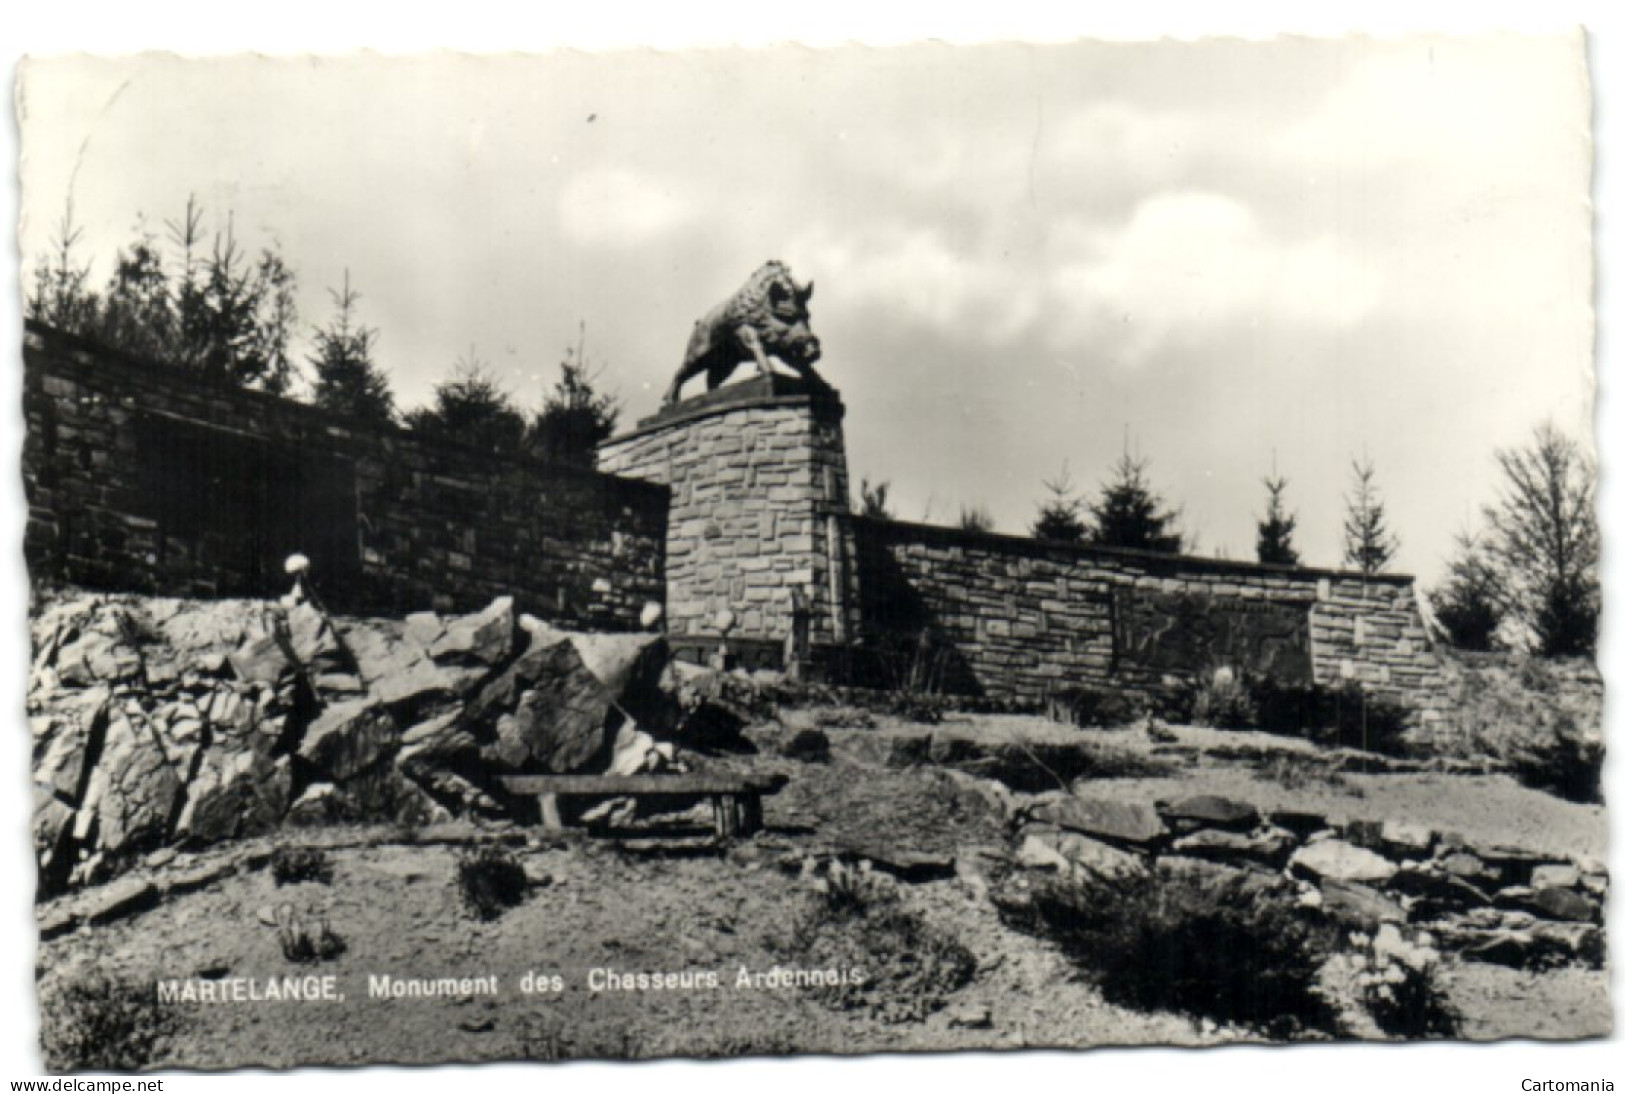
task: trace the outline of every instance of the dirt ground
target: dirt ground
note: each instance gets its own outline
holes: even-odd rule
[[[1109,1005],[1052,944],[1002,924],[977,870],[1005,841],[997,790],[932,765],[892,767],[892,743],[930,729],[893,721],[843,730],[838,712],[797,710],[754,732],[763,754],[727,763],[791,775],[789,786],[766,802],[766,832],[719,852],[695,840],[665,845],[515,831],[530,886],[523,902],[489,923],[477,920],[463,907],[456,881],[459,847],[401,842],[413,834],[387,829],[336,828],[287,832],[281,841],[331,844],[332,880],[278,886],[268,868],[243,871],[114,923],[79,928],[41,944],[42,992],[93,967],[141,986],[191,976],[215,982],[310,973],[334,976],[342,1001],[172,1003],[173,1031],[159,1045],[150,1066],[196,1068],[577,1058],[863,1052],[1136,1044],[1215,1044],[1254,1037],[1246,1031]],[[1327,772],[1309,745],[1265,736],[1180,728],[1160,741],[1139,730],[1081,731],[1035,718],[957,715],[937,729],[986,741],[1096,740],[1105,748],[1169,762],[1157,777],[1094,779],[1089,794],[1143,802],[1204,792],[1344,816],[1402,820],[1460,833],[1470,841],[1602,856],[1607,831],[1602,807],[1571,804],[1496,776],[1428,772]],[[924,1019],[896,1022],[864,1009],[841,1009],[804,987],[741,986],[738,977],[793,963],[795,926],[818,899],[801,865],[807,857],[852,842],[954,859],[957,876],[895,886],[899,906],[968,949],[975,975]],[[1466,1039],[1594,1037],[1612,1027],[1607,971],[1572,967],[1533,973],[1446,958],[1442,976]],[[346,950],[330,962],[298,967],[284,959],[271,923],[283,903],[302,915],[325,916]],[[458,998],[374,998],[371,977],[407,978],[495,976],[499,993]],[[718,987],[688,990],[592,990],[594,969],[628,973],[716,972]],[[771,753],[787,734],[814,723],[824,725],[833,746],[828,762],[800,762]],[[561,979],[562,991],[522,991],[526,976]],[[243,851],[226,846],[199,855],[198,862]]]

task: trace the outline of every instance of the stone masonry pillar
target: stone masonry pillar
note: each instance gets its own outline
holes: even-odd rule
[[[816,659],[825,660],[852,640],[857,624],[856,569],[842,420],[845,410],[837,394],[788,376],[774,375],[727,386],[678,403],[640,421],[635,429],[607,441],[599,450],[600,470],[669,485],[672,497],[666,544],[667,633],[677,657],[706,661],[724,644],[733,663],[756,667],[780,667],[793,628],[793,603],[799,598],[807,618],[804,627]]]

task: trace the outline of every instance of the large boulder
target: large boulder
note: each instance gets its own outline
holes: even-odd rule
[[[55,667],[60,683],[68,687],[89,687],[101,683],[112,684],[136,679],[143,674],[143,661],[140,651],[130,636],[135,632],[124,609],[115,607],[96,618],[91,628],[80,633],[74,640],[63,645],[56,652]]]
[[[1141,857],[1076,832],[1035,825],[1024,829],[1016,853],[1016,863],[1031,869],[1049,869],[1072,875],[1081,875],[1108,881],[1122,880],[1147,875],[1148,867]]]
[[[85,767],[96,737],[103,732],[112,709],[112,694],[108,688],[99,687],[82,691],[65,692],[53,701],[47,711],[31,721],[34,741],[33,776],[35,785],[68,802],[78,802],[89,773]]]
[[[72,867],[74,809],[50,793],[36,790],[31,829],[33,842],[40,870],[41,888],[46,893],[57,891],[67,879]]]
[[[292,654],[307,675],[314,676],[331,672],[342,672],[349,668],[350,660],[338,631],[326,613],[307,601],[296,605],[287,611],[286,626]]]
[[[287,808],[292,779],[287,757],[272,760],[267,754],[250,749],[238,750],[218,746],[209,748],[187,788],[187,799],[175,826],[175,838],[191,843],[205,844],[267,832],[279,824]]]
[[[1333,918],[1373,932],[1381,923],[1405,923],[1408,917],[1405,909],[1396,902],[1369,886],[1354,882],[1325,879],[1321,883],[1322,906],[1327,914]]]
[[[1265,829],[1250,833],[1216,829],[1202,829],[1174,841],[1171,848],[1175,853],[1218,861],[1247,860],[1275,866],[1281,865],[1291,853],[1295,843],[1290,834],[1281,829]]]
[[[496,599],[482,611],[444,621],[442,632],[428,644],[429,655],[435,662],[491,668],[505,661],[514,649],[517,626],[513,598],[504,596]]]
[[[1150,845],[1168,834],[1154,808],[1141,804],[1069,796],[1045,802],[1033,810],[1032,819],[1101,839],[1138,846]]]
[[[1188,823],[1192,827],[1207,827],[1243,831],[1248,831],[1257,825],[1260,819],[1259,810],[1251,804],[1215,795],[1198,795],[1179,800],[1163,808],[1162,815],[1168,820]]]
[[[247,638],[227,657],[235,677],[243,681],[269,684],[274,687],[295,671],[296,667],[280,639],[275,634],[261,633]]]
[[[1380,884],[1389,880],[1397,870],[1396,865],[1375,852],[1340,839],[1323,839],[1304,845],[1293,855],[1289,865],[1294,872],[1318,880],[1328,879],[1347,882],[1364,882]]]
[[[368,700],[363,700],[327,706],[306,729],[299,750],[300,757],[339,783],[375,765],[395,749],[399,736],[394,720],[382,705]]]
[[[74,835],[83,842],[91,815],[96,823],[96,845],[109,855],[120,856],[157,847],[168,838],[170,822],[183,789],[183,767],[177,765],[155,732],[118,709],[110,716],[103,752],[89,782]]]
[[[482,679],[487,670],[482,666],[437,665],[429,656],[429,646],[419,628],[356,624],[347,627],[346,640],[360,676],[373,696],[403,717],[411,717],[458,702]],[[436,618],[435,637],[441,632]]]
[[[637,633],[573,633],[570,639],[583,663],[615,701],[633,720],[646,729],[656,730],[673,726],[679,718],[679,705],[675,695],[662,685],[670,650],[662,636]]]
[[[613,698],[583,662],[574,644],[562,637],[548,645],[536,640],[516,661],[478,692],[465,711],[469,723],[486,727],[497,743],[487,746],[486,757],[500,769],[563,773],[604,769],[613,732],[622,720],[614,708]]]

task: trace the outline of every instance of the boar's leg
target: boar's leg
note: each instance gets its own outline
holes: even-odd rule
[[[696,374],[695,370],[686,362],[676,373],[663,398],[663,405],[672,405],[678,401],[681,388],[684,382]]]
[[[741,324],[736,330],[736,335],[742,347],[747,350],[756,363],[760,374],[765,377],[772,374],[760,336],[755,328],[747,324]]]

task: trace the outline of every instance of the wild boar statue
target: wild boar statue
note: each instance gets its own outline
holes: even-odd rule
[[[756,271],[736,293],[696,322],[681,366],[664,397],[665,406],[677,402],[683,383],[703,373],[710,391],[724,383],[740,365],[753,361],[762,376],[771,375],[770,355],[821,388],[829,386],[811,367],[821,356],[820,340],[810,331],[808,305],[814,285],[797,286],[787,266],[777,261],[769,261]]]

